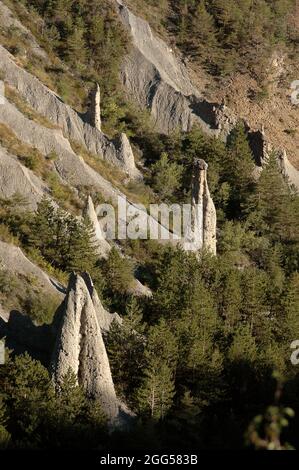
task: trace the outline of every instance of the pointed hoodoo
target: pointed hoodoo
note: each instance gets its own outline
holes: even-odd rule
[[[135,160],[132,148],[128,138],[126,134],[122,133],[119,138],[118,147],[119,147],[118,152],[118,157],[122,164],[124,169],[128,174],[128,175],[134,179],[142,179],[142,176],[140,172],[136,167]]]
[[[111,249],[111,247],[105,238],[104,234],[97,216],[91,196],[88,196],[87,202],[84,210],[83,215],[91,224],[94,231],[94,240],[97,245],[97,252],[99,256],[103,258],[107,258]]]
[[[216,220],[216,209],[210,194],[207,181],[207,172],[208,166],[204,160],[196,159],[194,166],[192,182],[191,207],[190,213],[188,214],[183,246],[186,251],[194,251],[205,250],[215,255],[216,255]]]
[[[89,118],[90,124],[94,127],[100,131],[101,131],[101,96],[100,87],[98,83],[96,83],[94,88],[93,89],[90,94],[90,99]]]
[[[51,371],[55,384],[59,387],[65,375],[70,369],[75,373],[78,383],[85,391],[88,397],[99,400],[111,426],[124,425],[130,413],[124,413],[124,407],[117,399],[113,382],[108,358],[94,304],[85,281],[80,275],[71,274],[66,298],[59,311],[60,315],[60,324],[51,364]]]

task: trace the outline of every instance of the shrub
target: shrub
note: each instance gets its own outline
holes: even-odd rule
[[[39,294],[31,294],[21,303],[25,313],[30,316],[33,321],[39,324],[51,324],[56,310],[58,306],[58,302],[56,298]]]

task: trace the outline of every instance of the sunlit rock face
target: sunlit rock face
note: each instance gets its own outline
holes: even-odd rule
[[[132,40],[132,46],[129,53],[124,59],[121,70],[121,75],[124,86],[130,96],[142,107],[150,110],[154,122],[157,130],[166,134],[178,129],[189,132],[194,124],[199,125],[206,134],[213,136],[221,136],[225,140],[232,128],[233,124],[229,111],[218,104],[207,101],[199,89],[195,87],[191,80],[183,58],[176,53],[162,40],[154,33],[146,21],[132,13],[122,0],[116,0],[115,2],[118,13]]]
[[[207,172],[208,166],[204,160],[200,159],[196,159],[193,171],[191,197],[191,209],[185,229],[185,233],[183,246],[186,251],[197,251],[204,250],[216,255],[216,226],[217,222],[215,205],[214,204],[209,191],[207,179]]]
[[[66,297],[59,310],[60,322],[50,368],[53,379],[58,388],[69,369],[73,371],[77,379],[78,384],[84,389],[88,397],[99,400],[111,426],[122,426],[130,416],[130,412],[117,398],[113,382],[108,358],[102,334],[100,322],[105,323],[105,318],[99,320],[98,316],[104,315],[105,311],[102,306],[88,275],[71,274]]]
[[[98,83],[97,82],[92,90],[91,89],[90,96],[90,106],[87,115],[88,120],[90,124],[91,125],[100,131],[101,131],[101,92],[100,87]]]
[[[102,258],[107,258],[111,249],[111,247],[105,238],[102,228],[99,222],[93,202],[91,196],[88,196],[86,204],[83,214],[84,218],[88,220],[91,225],[94,232],[94,240],[96,247],[97,254]]]

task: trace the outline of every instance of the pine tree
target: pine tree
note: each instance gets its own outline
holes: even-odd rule
[[[43,199],[39,204],[31,227],[30,242],[33,247],[38,249],[43,257],[56,268],[69,272],[73,270],[78,271],[92,271],[95,265],[97,259],[96,252],[96,244],[94,240],[94,233],[91,224],[85,223],[78,220],[70,214],[60,209],[54,207],[49,200]]]
[[[279,329],[278,334],[281,338],[282,343],[289,346],[293,340],[297,339],[297,333],[299,330],[299,318],[298,314],[299,310],[299,274],[295,272],[287,282],[285,287],[285,291],[282,302],[280,316]]]
[[[207,406],[217,403],[224,397],[226,385],[223,378],[224,364],[223,356],[217,347],[213,344],[208,354],[203,359],[201,345],[199,343],[199,350],[197,355],[196,346],[195,342],[193,346],[194,356],[192,363],[191,375],[186,372],[186,382],[192,390],[194,399],[195,399],[198,406],[203,409]]]
[[[11,438],[11,437],[9,433],[6,429],[7,418],[7,410],[5,405],[1,396],[0,397],[0,450],[6,449],[9,443]]]
[[[299,228],[298,216],[299,214],[299,200],[298,195],[292,194],[278,167],[276,155],[272,153],[267,164],[264,168],[254,192],[248,199],[248,211],[251,212],[248,219],[259,234],[270,236],[273,240],[280,241],[286,240],[295,242],[298,240]]]
[[[144,373],[145,377],[142,385],[138,391],[137,396],[137,400],[139,409],[147,414],[148,413],[153,420],[163,420],[173,404],[174,390],[173,374],[168,366],[159,358],[153,357],[150,361]]]
[[[145,326],[143,320],[143,315],[142,310],[138,303],[137,299],[133,295],[128,301],[126,305],[126,315],[124,319],[124,325],[128,331],[136,333],[140,335],[144,334]]]
[[[177,375],[186,377],[191,380],[195,379],[198,369],[209,362],[214,348],[214,339],[218,329],[217,318],[217,313],[212,300],[211,295],[200,280],[198,272],[192,280],[192,287],[188,304],[182,312],[179,318],[173,321],[173,328],[178,339],[179,349],[179,357],[177,369]]]
[[[87,221],[81,222],[72,218],[67,222],[67,229],[69,236],[68,262],[66,268],[69,271],[88,271],[92,272],[94,266],[97,258],[96,253],[97,243],[94,239],[94,231],[91,223]]]
[[[140,387],[137,392],[137,404],[141,411],[149,412],[152,419],[164,419],[166,413],[171,407],[175,389],[174,384],[174,374],[178,357],[178,344],[175,335],[171,332],[170,328],[165,319],[162,318],[157,325],[150,328],[147,341],[144,355],[145,361],[145,366],[143,372],[144,378]]]
[[[120,393],[126,397],[129,402],[135,390],[140,384],[143,369],[145,365],[144,351],[145,345],[145,340],[144,333],[145,325],[142,318],[142,311],[136,299],[133,297],[127,302],[126,309],[126,313],[120,326],[117,322],[113,322],[106,339],[106,344],[108,352],[110,364],[114,381]]]
[[[85,28],[84,24],[83,19],[79,17],[76,21],[73,26],[73,30],[67,38],[66,45],[66,56],[67,60],[75,64],[77,68],[79,63],[83,64],[86,60],[86,43],[84,35],[85,35]]]
[[[200,56],[203,60],[203,55],[208,62],[212,55],[215,48],[216,48],[217,44],[216,28],[215,27],[213,16],[207,11],[205,1],[201,0],[197,7],[192,15],[190,37],[188,46],[190,46],[189,53],[192,57]]]
[[[243,273],[241,282],[242,290],[242,318],[247,324],[252,335],[258,336],[259,341],[269,341],[271,333],[271,324],[269,312],[269,307],[267,303],[267,276],[263,271],[252,268],[248,268]]]
[[[254,180],[253,176],[254,168],[254,162],[253,157],[247,138],[244,125],[242,123],[237,125],[230,138],[229,147],[229,151],[226,163],[225,171],[227,180],[231,186],[229,210],[231,215],[235,217],[240,217],[242,214],[242,210],[245,203],[254,186]]]
[[[169,325],[165,319],[161,318],[159,322],[154,326],[151,327],[148,334],[148,339],[146,347],[145,357],[150,360],[154,357],[159,357],[171,370],[175,370],[176,365],[178,357],[178,345],[177,340],[175,336],[172,332]]]
[[[47,370],[38,361],[34,360],[26,353],[24,355],[15,357],[15,359],[9,358],[5,365],[1,366],[0,371],[0,376],[1,392],[8,409],[10,424],[10,431],[14,439],[22,441],[26,444],[29,441],[33,445],[38,445],[41,437],[39,434],[40,427],[46,418],[48,410],[54,398],[54,390]]]
[[[152,166],[153,176],[153,187],[159,194],[162,200],[165,200],[171,198],[179,188],[181,183],[182,171],[181,167],[175,163],[170,163],[167,153],[162,153],[159,161]]]
[[[134,280],[133,275],[133,266],[132,262],[128,259],[121,256],[116,248],[112,248],[109,254],[108,258],[104,264],[102,269],[107,282],[108,293],[115,292],[119,294],[123,295],[129,291],[132,284]]]
[[[223,292],[221,301],[220,310],[224,318],[225,330],[228,333],[233,331],[236,324],[237,324],[241,317],[242,295],[240,283],[240,277],[238,271],[231,271],[226,277],[224,283]]]
[[[70,368],[63,378],[62,383],[57,393],[57,398],[55,406],[57,407],[57,411],[55,419],[60,421],[64,426],[68,423],[73,423],[77,416],[81,414],[82,410],[85,405],[85,397],[83,392],[77,383],[77,379],[73,371]]]
[[[31,232],[30,241],[32,245],[40,250],[42,254],[46,255],[47,247],[52,243],[52,228],[54,223],[55,217],[55,211],[54,207],[48,198],[44,197],[38,205],[33,224]]]
[[[102,440],[105,434],[106,422],[107,420],[99,402],[86,397],[82,388],[78,386],[75,374],[70,368],[63,378],[62,382],[56,392],[55,399],[51,401],[47,408],[47,415],[40,432],[46,448],[53,447],[68,449],[75,448],[84,449],[89,448],[94,448],[98,446],[98,442]]]
[[[196,267],[197,263],[196,259],[193,255],[189,256],[182,250],[167,249],[162,255],[157,268],[157,287],[152,304],[153,310],[152,315],[158,317],[173,318],[188,308],[192,296],[194,280],[196,279]]]
[[[251,362],[257,359],[257,348],[256,343],[251,331],[250,325],[240,325],[235,331],[232,343],[229,350],[228,355],[229,359],[236,362],[245,361]]]

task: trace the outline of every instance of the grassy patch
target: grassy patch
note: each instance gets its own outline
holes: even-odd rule
[[[18,239],[14,236],[6,225],[2,223],[0,223],[0,240],[4,242],[9,243],[16,245],[20,244],[19,243]]]
[[[82,209],[82,204],[80,200],[72,188],[67,185],[62,183],[58,175],[52,170],[48,170],[45,176],[45,180],[49,186],[51,190],[51,194],[54,199],[65,209],[71,212],[75,212],[77,215]]]
[[[62,97],[61,98],[79,111],[84,111],[83,107],[87,96],[88,90],[83,81],[79,77],[75,77],[71,70],[60,60],[52,50],[51,43],[44,29],[44,22],[36,12],[31,8],[29,12],[20,1],[5,0],[5,3],[11,10],[19,20],[34,36],[38,44],[44,49],[47,54],[47,58],[43,58],[35,54],[30,38],[26,32],[16,27],[11,27],[7,30],[2,28],[0,32],[0,39],[1,43],[9,52],[15,56],[20,65],[36,77],[49,88]]]
[[[41,153],[37,149],[30,146],[20,141],[14,133],[4,124],[0,124],[0,144],[8,150],[12,154],[16,156],[20,160],[22,164],[34,171],[39,175],[42,176],[45,169],[45,161]]]
[[[52,321],[59,304],[59,299],[53,295],[45,294],[39,290],[39,282],[37,278],[31,275],[17,275],[5,269],[0,269],[0,299],[6,309],[11,310],[19,310],[23,313],[28,315],[36,324],[50,324]]]
[[[27,35],[19,28],[12,25],[9,29],[5,30],[2,28],[0,32],[0,37],[1,43],[9,52],[15,56],[20,57],[26,57],[26,51],[30,46],[30,42]]]
[[[80,144],[76,142],[71,142],[71,145],[75,153],[83,158],[85,162],[104,178],[110,182],[115,187],[125,194],[126,196],[131,202],[144,204],[147,207],[150,203],[155,201],[155,195],[149,186],[147,186],[142,182],[137,182],[129,180],[127,175],[123,171],[95,155],[89,152]]]
[[[22,308],[23,312],[27,314],[35,323],[40,324],[51,324],[53,320],[56,311],[59,305],[59,301],[54,296],[48,295],[47,296],[40,293],[35,293],[29,292],[27,296],[22,303]]]
[[[43,258],[38,250],[31,247],[26,249],[26,255],[34,264],[38,266],[50,276],[58,280],[62,285],[66,285],[68,281],[68,274],[60,270],[55,268]]]
[[[284,131],[286,134],[291,136],[291,137],[295,138],[295,137],[297,133],[297,129],[285,129]]]

